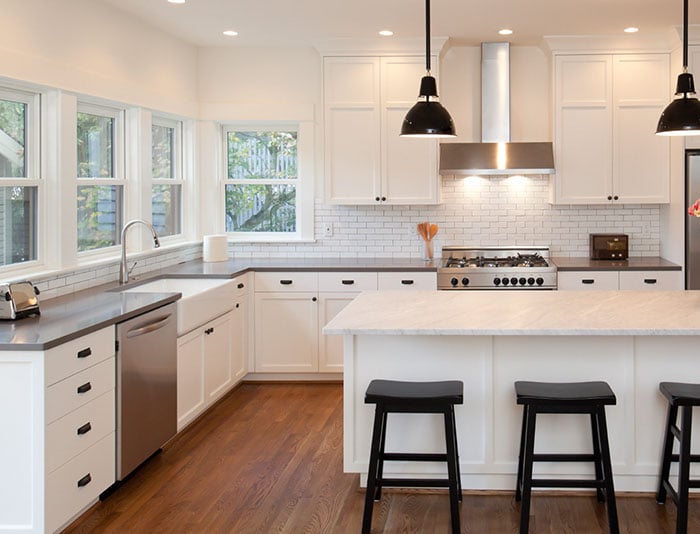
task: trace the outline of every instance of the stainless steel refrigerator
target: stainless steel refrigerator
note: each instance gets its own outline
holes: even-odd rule
[[[685,285],[686,289],[700,290],[700,217],[687,216],[685,219]],[[686,150],[686,168],[685,207],[691,206],[696,200],[700,199],[700,149]]]

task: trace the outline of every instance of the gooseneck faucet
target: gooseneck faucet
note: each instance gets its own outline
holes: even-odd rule
[[[138,223],[145,225],[149,228],[153,236],[154,248],[159,248],[160,244],[158,236],[152,224],[146,220],[140,219],[135,219],[126,223],[123,227],[121,233],[121,258],[120,269],[119,284],[122,285],[128,283],[129,271],[127,267],[126,250],[126,234],[128,229],[132,226]]]

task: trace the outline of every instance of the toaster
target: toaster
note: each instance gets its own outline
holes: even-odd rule
[[[9,283],[0,283],[0,319],[5,320],[13,320],[32,315],[40,315],[38,294],[39,290],[30,281],[20,281]]]
[[[628,257],[628,236],[624,234],[590,234],[590,259],[617,260],[626,260]]]

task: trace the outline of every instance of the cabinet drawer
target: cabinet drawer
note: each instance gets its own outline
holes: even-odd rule
[[[93,501],[107,488],[115,482],[115,435],[112,433],[52,473],[48,475],[46,485],[46,520],[45,531],[53,532],[73,518]]]
[[[357,292],[369,290],[377,290],[377,272],[321,272],[319,275],[319,291],[324,292]]]
[[[267,292],[306,291],[312,291],[316,292],[318,289],[318,273],[314,272],[255,272],[255,288],[256,292]]]
[[[683,279],[681,271],[621,271],[619,274],[619,288],[622,290],[679,290],[683,289]]]
[[[72,458],[76,456],[115,430],[115,395],[114,390],[110,390],[92,401],[48,425],[46,432],[46,472],[51,473]]]
[[[48,386],[113,356],[115,346],[114,327],[110,326],[96,332],[91,333],[48,350],[45,354],[45,384]]]
[[[380,272],[378,275],[378,290],[436,290],[437,286],[437,276],[435,272]]]
[[[115,388],[115,358],[110,358],[79,373],[73,375],[47,388],[45,405],[46,423],[48,424],[100,396],[106,392]]]
[[[618,271],[588,271],[586,272],[559,272],[557,276],[558,278],[558,290],[618,290]]]

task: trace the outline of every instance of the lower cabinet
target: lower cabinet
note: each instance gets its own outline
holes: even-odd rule
[[[558,290],[564,290],[678,290],[683,289],[682,271],[667,271],[570,271],[558,272]]]
[[[319,363],[318,368],[319,372],[330,372],[343,373],[343,336],[339,335],[324,335],[322,332],[324,326],[332,319],[360,293],[356,292],[340,292],[338,293],[319,293],[319,311],[318,332],[320,333],[319,340]]]

